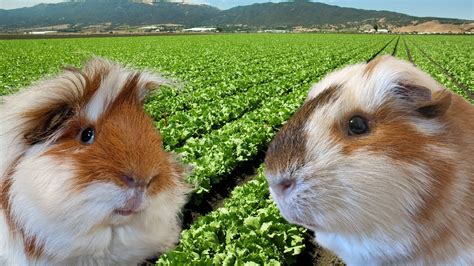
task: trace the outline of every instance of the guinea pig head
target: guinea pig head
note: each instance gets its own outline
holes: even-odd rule
[[[272,196],[285,218],[291,222],[302,225],[313,230],[348,233],[368,233],[380,230],[390,230],[404,224],[409,224],[412,219],[428,219],[443,196],[442,186],[451,180],[453,158],[444,158],[441,154],[446,154],[447,143],[442,141],[447,133],[445,115],[451,104],[451,93],[445,90],[429,76],[410,64],[385,55],[365,64],[352,65],[332,73],[313,86],[306,101],[302,106],[279,131],[269,146],[265,161],[265,172]]]
[[[189,190],[183,179],[184,169],[171,155],[163,150],[161,138],[152,121],[144,112],[142,102],[148,91],[161,85],[165,80],[151,73],[134,71],[102,59],[93,59],[82,70],[70,69],[58,77],[38,84],[28,92],[29,104],[21,115],[20,139],[25,148],[12,168],[3,189],[6,196],[10,223],[25,231],[27,239],[36,239],[36,252],[41,249],[52,256],[62,256],[54,253],[58,245],[64,245],[78,254],[87,254],[89,248],[91,254],[107,246],[111,240],[110,227],[131,224],[149,215],[156,216],[156,222],[160,222],[174,230],[178,227],[177,215],[185,200],[185,193]],[[90,244],[78,246],[71,243],[82,243],[86,236],[91,236]]]

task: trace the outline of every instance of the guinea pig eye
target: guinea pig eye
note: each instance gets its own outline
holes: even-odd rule
[[[368,132],[369,128],[368,123],[366,119],[360,116],[353,116],[349,121],[349,135],[358,135],[363,134]]]
[[[93,128],[88,127],[83,130],[82,131],[80,135],[80,139],[82,143],[86,144],[90,144],[93,143],[95,137],[95,133]]]

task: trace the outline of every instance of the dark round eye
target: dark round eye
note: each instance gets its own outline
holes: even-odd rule
[[[349,135],[358,135],[363,134],[368,132],[369,128],[368,123],[366,119],[360,116],[353,116],[349,121]]]
[[[93,129],[89,127],[87,128],[85,128],[81,133],[80,138],[81,142],[85,144],[89,144],[93,143],[95,136],[95,134],[94,129]]]

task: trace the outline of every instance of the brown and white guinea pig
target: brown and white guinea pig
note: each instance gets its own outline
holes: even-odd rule
[[[180,229],[179,211],[185,202],[189,187],[184,181],[184,168],[168,153],[163,150],[161,137],[143,110],[142,101],[148,91],[161,85],[165,80],[151,73],[134,71],[102,59],[93,59],[82,70],[69,69],[57,77],[40,82],[14,95],[6,97],[0,108],[0,187],[0,265],[131,265],[173,247],[178,240]]]
[[[429,76],[409,63],[384,55],[368,63],[349,66],[330,74],[312,88],[305,103],[282,128],[271,143],[266,156],[266,175],[272,196],[285,218],[290,222],[301,225],[314,231],[318,243],[334,252],[350,265],[408,264],[413,265],[474,265],[474,107],[462,98],[448,91]]]

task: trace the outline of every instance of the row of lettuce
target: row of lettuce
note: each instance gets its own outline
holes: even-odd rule
[[[160,257],[157,265],[278,265],[295,263],[297,257],[305,248],[304,241],[305,229],[288,224],[280,215],[279,211],[270,198],[262,167],[260,167],[258,175],[252,180],[233,190],[231,197],[226,200],[224,206],[215,210],[208,214],[199,218],[188,230],[183,231],[180,243],[176,249]]]
[[[161,265],[174,265],[192,262],[199,265],[259,265],[263,264],[274,265],[293,264],[305,249],[304,240],[306,233],[302,228],[289,225],[283,220],[269,196],[265,180],[260,169],[256,179],[234,190],[231,197],[226,200],[224,206],[200,218],[187,230],[183,231],[181,241],[176,249],[161,256],[157,263]],[[406,53],[404,43],[398,39],[393,41],[382,50],[381,54]],[[300,105],[308,88],[303,88],[288,95],[283,102],[293,99],[295,103],[294,108]],[[350,63],[365,60],[374,51],[369,48],[364,52],[345,62]],[[211,158],[208,161],[204,160],[205,165],[214,163],[225,168],[225,158],[208,157],[204,154],[204,158]],[[221,172],[205,173],[204,177],[220,176],[227,173],[222,167]],[[211,178],[209,183],[200,182],[202,188],[220,180]],[[246,147],[247,151],[254,149],[254,153],[250,152],[246,155],[252,157],[258,149],[258,145],[250,148]],[[227,154],[232,158],[243,149],[230,149],[234,152]],[[205,146],[210,143],[196,141],[197,146]],[[252,144],[252,140],[247,139],[240,143]],[[269,136],[273,135],[275,131],[268,130]],[[295,110],[289,105],[290,114]],[[190,143],[195,143],[193,137]],[[231,163],[229,169],[235,165]]]
[[[306,248],[304,243],[307,233],[303,228],[287,224],[280,215],[278,210],[269,196],[268,188],[262,172],[262,165],[255,179],[234,189],[230,198],[225,199],[224,206],[201,217],[186,230],[182,231],[181,240],[176,249],[161,256],[157,263],[159,265],[179,265],[191,263],[195,265],[283,265],[297,263],[299,257]],[[310,83],[303,83],[290,93],[283,96],[276,96],[268,101],[260,108],[221,128],[232,128],[229,135],[220,135],[224,139],[228,139],[230,144],[215,142],[206,142],[204,137],[198,140],[190,139],[183,148],[178,149],[186,158],[199,157],[195,174],[191,176],[191,180],[199,183],[200,193],[224,176],[241,161],[250,159],[271,140],[276,130],[301,104],[305,97],[309,87]],[[348,42],[349,53],[339,54],[337,60],[327,61],[323,71],[314,78],[319,79],[324,72],[328,72],[341,65],[366,60],[383,46],[389,39],[364,47],[363,51],[357,48]],[[220,147],[225,147],[227,154],[214,155]],[[202,154],[193,154],[196,147],[201,147]],[[247,115],[258,119],[256,120],[245,120]],[[257,136],[256,133],[263,136],[254,138],[245,136]],[[247,127],[252,128],[248,131],[242,132]],[[219,171],[213,171],[214,165]],[[228,161],[236,159],[235,163]],[[190,147],[194,148],[187,152]]]
[[[214,36],[142,37],[136,38],[0,41],[0,56],[5,59],[0,62],[0,95],[9,94],[45,75],[58,72],[61,66],[70,64],[80,66],[84,60],[93,56],[101,56],[141,68],[160,71],[166,76],[176,80],[176,86],[163,89],[149,98],[145,107],[162,133],[166,149],[180,153],[185,162],[194,166],[194,172],[187,180],[197,186],[193,199],[198,199],[224,180],[233,177],[229,175],[240,164],[250,161],[263,150],[279,128],[303,102],[310,85],[325,74],[342,65],[364,61],[384,47],[380,54],[393,54],[408,59],[405,43],[410,47],[415,62],[449,88],[456,90],[456,86],[414,46],[425,47],[433,57],[450,69],[453,76],[472,79],[472,71],[465,72],[472,64],[471,48],[464,48],[471,40],[463,39],[461,45],[446,36],[446,44],[451,46],[457,55],[448,62],[444,62],[446,55],[436,45],[435,40],[421,40],[409,37],[353,35],[220,35]],[[255,180],[235,189],[230,198],[226,199],[224,206],[200,218],[187,230],[183,232],[181,241],[177,248],[161,257],[158,263],[167,265],[194,264],[208,265],[213,264],[235,265],[268,264],[291,264],[304,249],[303,241],[306,233],[303,229],[286,224],[269,198],[268,191],[261,170]],[[464,66],[456,73],[456,64]]]
[[[5,95],[16,91],[20,88],[46,76],[59,72],[64,65],[71,65],[80,67],[84,62],[93,57],[99,56],[123,63],[138,68],[161,72],[167,77],[174,78],[181,81],[182,90],[168,90],[172,95],[183,94],[182,92],[191,92],[190,96],[185,100],[185,104],[198,105],[200,101],[206,101],[206,95],[202,94],[204,98],[200,99],[191,95],[198,85],[200,90],[214,88],[208,95],[221,94],[225,96],[246,87],[247,83],[255,82],[258,75],[251,75],[263,69],[258,64],[269,65],[264,61],[273,59],[266,56],[265,51],[274,51],[274,57],[288,57],[285,53],[278,53],[278,49],[286,44],[287,37],[276,38],[273,42],[267,40],[264,47],[253,41],[253,35],[237,35],[233,36],[221,35],[212,37],[208,36],[178,36],[156,37],[63,39],[31,40],[0,40],[0,89],[0,95]],[[172,111],[173,107],[166,104],[168,94],[163,94],[161,105],[165,111]],[[267,35],[260,39],[270,39]],[[300,36],[295,39],[305,39]]]
[[[248,71],[246,84],[239,79],[229,81],[224,84],[218,82],[209,88],[204,84],[194,84],[188,87],[193,89],[183,91],[171,98],[169,90],[164,92],[165,97],[154,97],[147,103],[147,110],[157,121],[157,125],[163,136],[167,149],[171,150],[183,145],[186,140],[191,137],[199,137],[221,127],[227,123],[239,118],[244,114],[260,107],[270,98],[283,95],[292,91],[295,87],[310,83],[317,77],[326,72],[333,67],[338,66],[340,58],[336,55],[348,53],[356,47],[361,47],[363,39],[353,40],[356,46],[349,45],[339,46],[334,45],[335,41],[340,41],[341,37],[337,40],[332,36],[324,39],[313,38],[313,42],[291,42],[277,49],[273,46],[264,52],[265,56],[271,60],[266,59],[261,62],[253,62],[259,67],[247,66],[253,71]],[[375,39],[377,43],[387,38],[382,39]],[[224,94],[223,91],[232,91],[228,94]],[[229,85],[232,89],[228,89]]]
[[[413,63],[428,73],[439,82],[449,89],[464,97],[472,103],[474,103],[474,59],[472,55],[474,52],[474,38],[464,38],[460,36],[403,36],[404,47],[405,51],[399,50],[396,55],[404,59],[409,59],[409,53]]]
[[[323,51],[326,55],[315,57],[310,65],[298,71],[290,71],[284,74],[286,78],[279,79],[275,82],[270,82],[254,93],[264,96],[256,107],[250,107],[247,112],[237,109],[243,112],[238,114],[239,118],[234,120],[206,120],[204,116],[192,117],[193,120],[207,121],[206,127],[210,128],[217,127],[216,129],[207,131],[203,129],[206,133],[188,138],[181,147],[171,147],[176,152],[182,155],[183,161],[194,166],[193,174],[188,177],[188,181],[196,185],[196,194],[208,192],[215,184],[220,182],[230,174],[238,165],[251,160],[263,149],[272,138],[277,130],[302,103],[311,84],[319,79],[325,74],[344,64],[352,62],[358,62],[367,58],[383,46],[388,40],[383,40],[360,49],[360,43],[352,41],[347,43],[343,52],[335,47],[331,50],[336,54],[329,55],[325,46]],[[166,141],[181,133],[188,128],[172,127],[173,123],[163,129],[159,128],[165,141],[165,145],[170,146]],[[246,102],[233,102],[230,96],[229,105],[216,106],[213,113],[219,113],[223,110],[231,110],[234,105],[242,105],[244,110]],[[203,103],[202,108],[207,108],[207,104]],[[357,50],[357,57],[352,53]],[[172,121],[173,117],[169,117],[168,121]],[[280,87],[283,92],[277,92]],[[188,113],[193,113],[191,109]],[[223,123],[222,127],[218,127]]]
[[[425,53],[434,61],[445,69],[449,75],[461,83],[468,87],[470,91],[474,93],[474,56],[473,58],[474,50],[474,38],[470,37],[464,38],[461,36],[437,36],[437,38],[433,38],[433,36],[425,36],[418,38],[410,38],[409,40],[417,47],[424,50]]]

